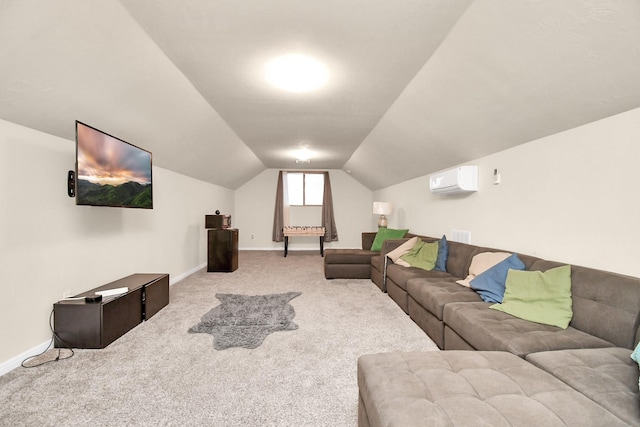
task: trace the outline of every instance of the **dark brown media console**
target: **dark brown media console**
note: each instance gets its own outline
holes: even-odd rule
[[[104,348],[142,322],[149,319],[169,303],[169,274],[134,274],[124,278],[74,296],[78,297],[95,296],[95,292],[127,287],[129,292],[118,295],[105,297],[99,302],[87,302],[83,300],[63,300],[54,304],[54,317],[55,347],[63,347],[95,349]]]

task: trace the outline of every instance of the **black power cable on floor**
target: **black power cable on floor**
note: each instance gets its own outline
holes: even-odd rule
[[[59,344],[69,344],[59,337],[56,333],[53,327],[52,323],[54,311],[52,309],[49,319],[49,325],[52,333],[52,337],[50,342],[44,351],[36,355],[28,357],[21,362],[21,366],[25,368],[31,368],[41,366],[48,363],[61,360],[65,360],[71,358],[75,354],[73,350],[70,346],[64,347],[65,348],[59,347],[57,348],[58,352],[57,356],[53,359],[37,363],[33,365],[28,365],[27,363],[45,354],[51,348],[54,343],[54,341],[56,338]],[[62,356],[62,350],[64,349],[69,350],[71,353],[65,356]]]

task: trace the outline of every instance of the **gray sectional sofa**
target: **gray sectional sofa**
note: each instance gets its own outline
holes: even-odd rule
[[[456,280],[465,279],[474,256],[483,252],[511,252],[506,250],[450,242],[446,271],[429,271],[395,264],[385,255],[410,238],[384,241],[381,252],[372,254],[366,246],[376,233],[363,233],[363,249],[349,251],[349,264],[341,262],[341,249],[334,249],[330,259],[325,259],[325,275],[338,278],[342,272],[364,271],[364,264],[369,261],[370,277],[379,288],[384,291],[445,351],[424,353],[393,353],[362,356],[358,362],[359,404],[359,426],[493,425],[640,425],[640,394],[638,390],[639,365],[629,357],[640,338],[640,279],[580,266],[571,266],[571,294],[573,317],[567,329],[530,322],[490,308],[474,290],[457,284]],[[545,271],[564,264],[518,253],[527,270]],[[417,236],[427,242],[437,241],[435,237]]]

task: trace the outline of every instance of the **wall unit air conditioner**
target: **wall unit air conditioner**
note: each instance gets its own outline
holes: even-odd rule
[[[430,176],[430,191],[435,194],[451,194],[477,191],[478,187],[478,166],[467,165],[469,166],[462,166],[436,174]]]

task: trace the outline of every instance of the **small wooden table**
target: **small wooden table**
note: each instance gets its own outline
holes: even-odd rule
[[[319,236],[320,250],[321,257],[323,254],[323,246],[325,231],[325,227],[309,226],[288,226],[283,228],[284,242],[284,257],[286,257],[288,252],[288,248],[289,236]]]

